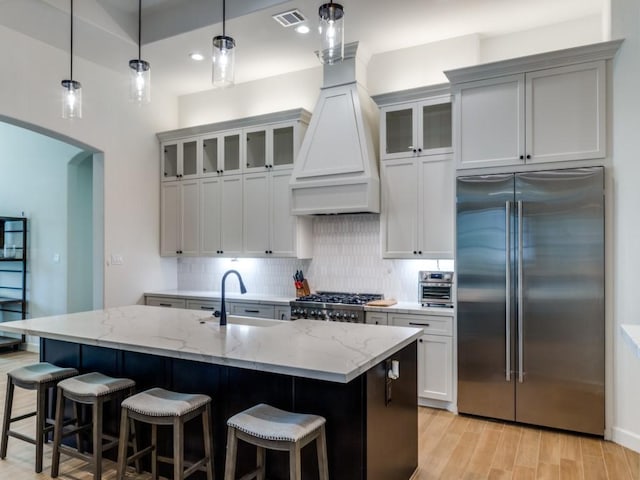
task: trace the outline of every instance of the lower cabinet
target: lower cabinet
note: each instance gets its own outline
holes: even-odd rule
[[[250,303],[243,303],[227,302],[227,311],[231,314],[241,316],[246,316],[270,319],[275,319],[275,309],[273,305],[258,304]]]
[[[158,306],[172,308],[186,308],[186,303],[185,299],[181,298],[166,297],[156,296],[145,296],[145,304],[151,306]]]
[[[287,305],[230,301],[226,301],[226,309],[228,314],[232,315],[254,317],[269,319],[284,320],[290,320],[290,307]],[[220,312],[221,301],[218,299],[207,300],[203,299],[187,299],[179,297],[166,297],[162,296],[146,295],[145,300],[146,305],[176,308],[183,308],[213,313]]]
[[[453,387],[454,383],[453,370],[453,316],[446,316],[411,314],[402,314],[388,313],[388,325],[422,328],[424,333],[418,340],[417,356],[418,360],[418,396],[425,399],[447,402],[453,401]]]
[[[388,325],[388,313],[370,312],[365,312],[365,323],[367,324],[384,325]]]

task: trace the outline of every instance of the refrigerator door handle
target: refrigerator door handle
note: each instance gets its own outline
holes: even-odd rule
[[[524,375],[523,354],[523,319],[524,315],[523,308],[523,226],[523,201],[517,201],[517,222],[518,229],[517,244],[517,299],[518,313],[517,317],[518,323],[517,327],[518,331],[518,381],[522,384]]]
[[[506,351],[505,362],[506,369],[505,380],[511,382],[511,317],[511,232],[511,201],[505,201],[505,256],[506,274],[505,289],[506,293],[505,300],[505,353]]]

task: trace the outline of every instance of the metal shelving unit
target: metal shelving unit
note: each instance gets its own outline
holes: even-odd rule
[[[27,311],[26,291],[27,241],[27,219],[22,217],[0,217],[0,323],[5,321],[25,319]],[[24,335],[16,337],[3,335],[0,331],[0,348],[12,347],[16,348],[26,340]]]

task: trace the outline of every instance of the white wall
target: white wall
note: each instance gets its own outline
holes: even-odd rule
[[[117,253],[124,257],[124,266],[106,266],[104,282],[105,307],[135,303],[142,300],[142,293],[147,289],[176,287],[177,281],[176,260],[160,258],[158,254],[159,236],[159,161],[158,144],[155,133],[177,127],[177,100],[156,90],[152,91],[152,104],[141,108],[127,101],[128,59],[123,59],[122,73],[109,70],[75,57],[74,62],[74,78],[83,84],[84,119],[72,121],[63,120],[60,116],[59,90],[61,80],[68,76],[69,53],[57,49],[0,26],[0,44],[12,47],[0,49],[0,62],[3,66],[3,73],[0,77],[0,115],[31,124],[82,145],[104,152],[104,241],[106,254]]]
[[[640,305],[638,301],[638,283],[637,275],[640,268],[640,222],[638,218],[638,208],[640,204],[640,191],[638,187],[640,176],[640,135],[640,95],[638,91],[640,84],[640,3],[636,0],[612,0],[612,37],[625,39],[613,63],[613,149],[615,213],[614,222],[615,255],[614,276],[614,332],[614,417],[613,440],[640,452],[640,359],[633,356],[620,334],[620,323],[640,323]]]

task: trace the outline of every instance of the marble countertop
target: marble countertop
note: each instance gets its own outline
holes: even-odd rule
[[[347,383],[399,350],[416,340],[422,333],[422,329],[346,323],[309,320],[283,321],[267,321],[268,326],[254,326],[261,321],[252,318],[249,325],[232,324],[222,327],[210,315],[194,310],[137,305],[2,323],[3,330],[52,339],[138,352],[329,381]]]
[[[152,291],[143,293],[147,296],[193,299],[220,300],[221,296],[221,292],[215,291],[181,290],[176,289],[174,290]],[[236,301],[248,303],[263,303],[276,305],[289,306],[289,302],[294,298],[286,297],[282,297],[263,294],[253,294],[249,293],[245,294],[225,292],[225,299],[232,301]]]
[[[389,307],[383,307],[365,306],[365,311],[393,313],[407,313],[436,315],[453,316],[455,309],[451,308],[427,307],[422,307],[420,303],[414,302],[401,301]],[[238,293],[225,293],[227,300],[250,303],[262,303],[283,306],[289,306],[289,302],[295,299],[291,297],[281,297],[262,294],[254,294],[248,293],[243,295]],[[219,300],[221,296],[220,292],[212,291],[201,291],[177,290],[151,291],[144,294],[148,296],[193,299]]]
[[[632,349],[635,355],[640,358],[640,324],[622,324],[621,329],[626,340],[628,344]]]

